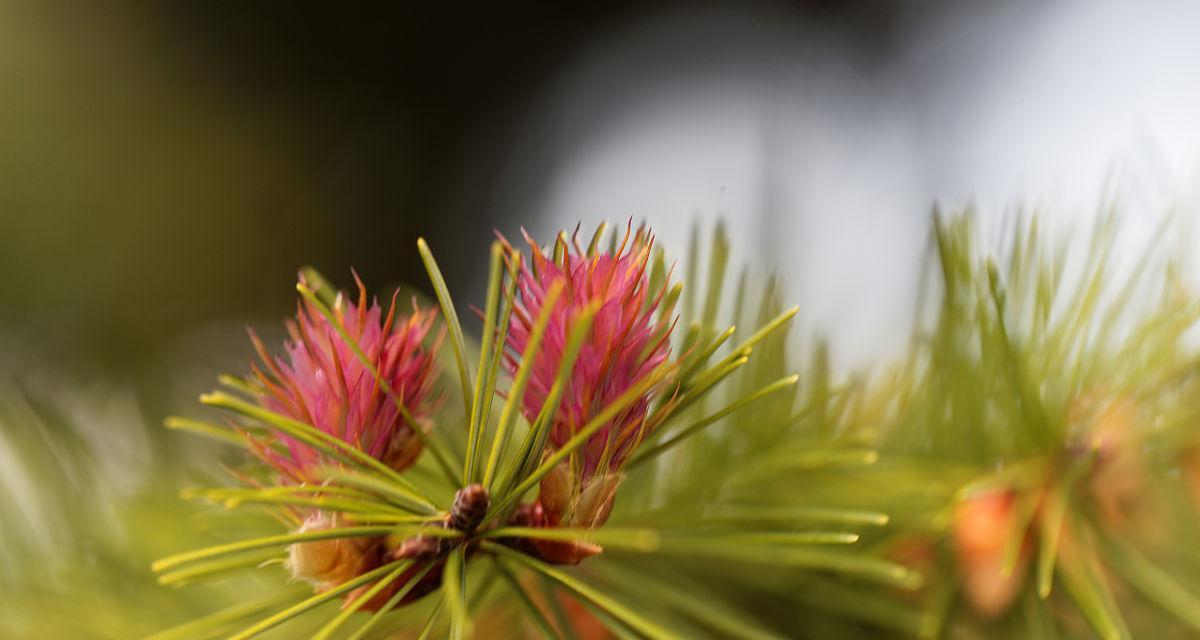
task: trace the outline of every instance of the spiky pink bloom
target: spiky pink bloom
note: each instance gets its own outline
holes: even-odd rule
[[[532,267],[523,267],[518,279],[519,300],[515,310],[507,343],[516,357],[522,353],[546,301],[547,292],[558,282],[564,288],[550,315],[549,323],[533,364],[529,385],[523,400],[523,415],[532,422],[542,410],[559,370],[570,331],[591,303],[600,305],[574,365],[549,435],[552,446],[561,447],[595,416],[666,361],[670,352],[669,338],[672,325],[657,312],[664,290],[650,292],[647,267],[654,238],[642,227],[631,239],[628,233],[615,253],[601,252],[589,256],[576,245],[574,253],[565,247],[558,262],[548,258],[529,236]],[[583,448],[583,476],[619,469],[645,435],[651,393],[644,394],[595,433]]]
[[[254,365],[253,371],[261,390],[258,400],[264,408],[310,425],[356,447],[399,471],[413,465],[423,446],[414,431],[422,425],[409,423],[388,393],[380,387],[373,374],[356,355],[353,348],[314,304],[305,300],[299,303],[297,317],[286,324],[291,339],[284,343],[286,357],[272,358],[254,332],[250,333],[267,372]],[[429,413],[436,344],[428,350],[423,344],[434,323],[435,313],[416,308],[406,317],[397,317],[395,297],[385,318],[377,301],[368,304],[365,288],[359,280],[359,296],[356,304],[339,294],[331,310],[343,328],[419,424]],[[291,482],[306,482],[314,468],[334,463],[316,450],[281,433],[270,440],[251,440],[257,453]]]
[[[508,343],[514,372],[553,288],[561,286],[561,294],[550,310],[548,326],[533,360],[529,385],[523,398],[523,414],[532,423],[544,409],[560,368],[571,330],[591,307],[598,309],[574,364],[560,402],[551,419],[548,450],[560,449],[591,421],[633,387],[640,384],[669,358],[672,323],[658,311],[667,287],[651,292],[647,272],[653,237],[641,227],[632,237],[629,229],[616,251],[587,254],[575,243],[574,252],[561,240],[551,260],[528,235],[532,259],[518,274],[519,299],[514,309]],[[650,404],[662,387],[651,387],[593,433],[580,449],[576,464],[562,462],[541,481],[537,503],[523,507],[515,518],[527,526],[599,527],[607,520],[626,461],[655,426],[649,415]],[[539,554],[547,561],[569,565],[600,551],[598,547],[581,543],[533,541]]]

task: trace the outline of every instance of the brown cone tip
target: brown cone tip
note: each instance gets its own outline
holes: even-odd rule
[[[473,533],[482,522],[490,505],[490,497],[486,489],[480,484],[472,484],[458,491],[451,509],[449,524],[452,528],[467,534]]]

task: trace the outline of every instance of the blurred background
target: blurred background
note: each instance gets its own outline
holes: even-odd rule
[[[5,390],[80,426],[83,446],[103,451],[94,474],[67,481],[135,492],[161,452],[184,447],[157,426],[165,414],[185,410],[220,370],[243,370],[249,357],[243,327],[253,324],[270,337],[294,306],[293,273],[309,263],[347,285],[353,267],[373,289],[403,281],[428,288],[413,246],[419,234],[428,238],[461,305],[478,298],[493,228],[514,237],[522,225],[545,241],[559,228],[646,219],[678,257],[695,222],[728,221],[738,263],[783,272],[790,296],[802,305],[801,335],[828,334],[839,367],[864,367],[898,353],[907,338],[932,206],[955,209],[974,203],[997,227],[1020,211],[1041,210],[1066,220],[1089,216],[1117,198],[1135,236],[1167,211],[1191,208],[1200,194],[1200,5],[1185,0],[1021,2],[880,1],[738,2],[609,2],[590,5],[501,3],[469,8],[448,3],[344,7],[323,3],[81,3],[0,1],[0,370]],[[1,450],[0,489],[19,497],[33,481]],[[6,508],[30,522],[51,517],[42,507],[14,498]],[[12,452],[18,438],[7,425],[1,447]]]
[[[410,8],[336,10],[319,3],[259,3],[233,10],[204,3],[26,3],[0,2],[0,267],[0,331],[52,361],[131,373],[160,362],[200,334],[232,331],[257,318],[273,323],[290,310],[293,271],[308,263],[346,281],[352,266],[374,287],[400,280],[425,286],[412,246],[418,234],[428,237],[463,300],[479,289],[480,267],[493,227],[512,235],[522,224],[542,238],[581,221],[647,219],[671,249],[683,249],[693,218],[726,218],[743,257],[784,272],[814,331],[836,329],[835,352],[852,364],[876,359],[892,332],[877,322],[904,323],[932,203],[954,209],[974,199],[986,215],[1004,216],[1021,207],[1087,216],[1114,186],[1134,216],[1155,215],[1196,195],[1200,141],[1200,46],[1192,31],[1200,12],[1192,2],[984,2],[612,3],[582,8],[499,5],[469,11],[430,3]]]

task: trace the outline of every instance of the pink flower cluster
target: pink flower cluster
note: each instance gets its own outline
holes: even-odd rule
[[[264,408],[309,425],[354,446],[400,471],[412,465],[423,448],[414,430],[423,426],[409,423],[386,390],[382,389],[371,370],[359,359],[353,347],[313,303],[301,300],[295,320],[287,322],[290,340],[285,343],[286,358],[272,358],[256,335],[251,334],[266,371],[256,365],[252,371],[262,391],[258,399]],[[358,303],[347,301],[340,293],[331,310],[337,321],[418,423],[430,413],[429,400],[434,374],[434,348],[426,348],[423,344],[433,325],[436,314],[416,308],[408,317],[397,317],[394,297],[385,318],[377,301],[368,305],[366,292],[360,280]],[[252,440],[256,453],[289,480],[298,483],[308,481],[314,468],[332,463],[316,450],[281,433],[270,440]]]
[[[671,325],[657,311],[666,288],[656,292],[649,291],[647,268],[654,238],[642,227],[631,238],[629,230],[614,253],[599,252],[589,256],[576,244],[574,253],[562,250],[559,262],[548,258],[532,239],[525,236],[531,247],[531,265],[524,265],[518,279],[519,302],[515,308],[508,340],[511,367],[515,370],[552,287],[559,283],[563,289],[552,310],[540,350],[536,354],[529,385],[523,400],[523,415],[532,422],[542,410],[560,367],[570,331],[584,311],[593,303],[600,305],[591,328],[584,341],[548,436],[553,447],[561,447],[595,416],[669,358]],[[582,450],[582,480],[619,469],[644,437],[651,394],[644,394],[591,436]]]

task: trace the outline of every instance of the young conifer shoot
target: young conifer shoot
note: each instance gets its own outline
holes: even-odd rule
[[[258,462],[229,469],[238,486],[185,491],[185,495],[233,506],[253,504],[269,510],[283,526],[278,532],[177,554],[154,563],[160,582],[171,584],[224,575],[234,569],[277,573],[312,587],[264,616],[261,607],[226,611],[160,634],[162,638],[204,635],[247,639],[287,623],[292,635],[362,638],[374,632],[407,628],[418,634],[467,638],[500,610],[516,611],[520,631],[565,638],[591,625],[626,637],[681,638],[701,628],[770,638],[734,607],[709,605],[697,590],[694,599],[664,596],[656,605],[639,607],[616,595],[617,573],[584,570],[613,552],[653,558],[700,557],[819,570],[841,570],[899,586],[913,586],[914,574],[895,564],[820,550],[857,541],[853,531],[798,531],[794,522],[731,521],[684,508],[685,518],[646,518],[639,527],[609,523],[630,474],[639,474],[636,496],[644,514],[662,511],[651,494],[679,484],[673,465],[708,451],[701,434],[732,443],[747,439],[727,418],[774,397],[786,398],[781,419],[756,426],[758,439],[765,429],[787,428],[797,376],[781,370],[777,354],[749,374],[764,341],[784,329],[797,310],[780,311],[753,330],[717,329],[716,314],[726,255],[718,252],[703,313],[683,312],[686,331],[678,331],[677,305],[688,283],[676,282],[650,229],[629,224],[621,234],[599,227],[586,245],[563,232],[546,248],[527,235],[525,252],[501,237],[492,244],[478,346],[470,343],[433,255],[423,239],[417,245],[430,277],[440,316],[415,303],[406,315],[393,298],[385,314],[359,280],[355,302],[307,269],[298,281],[299,307],[280,356],[251,333],[259,359],[246,378],[222,376],[226,390],[203,395],[200,402],[226,412],[223,425],[172,417],[167,425],[236,443]],[[718,502],[721,484],[689,464],[687,472]],[[636,584],[656,584],[649,571]],[[725,247],[722,229],[714,246]]]

